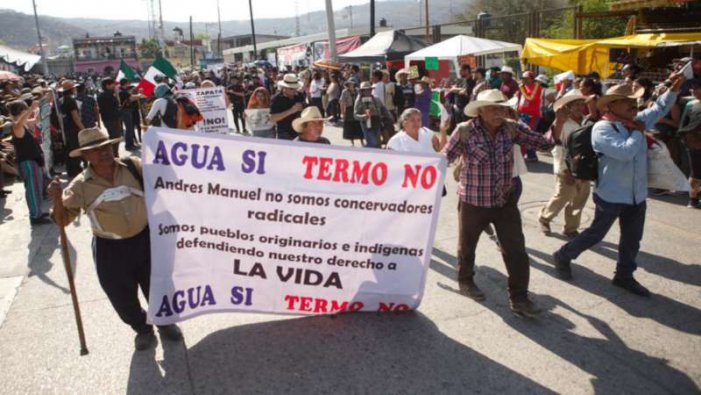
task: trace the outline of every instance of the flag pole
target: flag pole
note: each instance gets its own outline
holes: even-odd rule
[[[75,287],[70,255],[68,249],[68,240],[65,228],[62,224],[59,224],[61,248],[62,256],[65,270],[67,275],[72,301],[76,323],[78,331],[80,346],[80,355],[83,356],[89,353],[86,343],[85,335],[82,321],[77,292]],[[54,208],[54,212],[58,213],[63,214],[62,208],[57,210],[57,205],[63,203],[55,203]]]

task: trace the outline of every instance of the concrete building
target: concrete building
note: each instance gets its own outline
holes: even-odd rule
[[[137,56],[136,45],[136,40],[134,36],[123,36],[117,31],[112,37],[97,37],[73,38],[73,48],[75,55],[75,64],[74,68],[76,72],[84,72],[111,73],[118,69],[122,59],[133,68],[139,67]]]

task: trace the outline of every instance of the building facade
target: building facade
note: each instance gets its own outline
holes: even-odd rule
[[[136,40],[134,36],[123,36],[116,32],[115,35],[110,37],[95,37],[73,38],[73,48],[75,56],[74,68],[75,72],[99,73],[110,74],[119,69],[120,62],[123,58],[127,64],[134,68],[139,68],[136,46]]]

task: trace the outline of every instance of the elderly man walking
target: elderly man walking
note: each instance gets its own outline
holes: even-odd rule
[[[604,115],[602,119],[594,125],[592,132],[592,147],[598,155],[598,177],[593,196],[596,207],[595,216],[591,226],[574,239],[560,248],[553,256],[559,276],[564,279],[571,279],[571,260],[575,259],[584,251],[594,246],[603,239],[618,218],[620,226],[619,254],[613,284],[639,296],[650,296],[650,291],[635,280],[633,274],[637,267],[636,260],[643,234],[646,209],[647,187],[647,145],[644,131],[653,128],[656,122],[666,114],[676,100],[679,89],[683,80],[680,76],[673,76],[674,82],[669,91],[660,97],[652,107],[638,112],[637,99],[643,96],[644,88],[634,90],[631,85],[624,84],[612,87],[599,99],[597,106]]]
[[[493,224],[500,242],[504,261],[509,276],[508,283],[511,310],[519,315],[534,316],[541,312],[528,297],[530,266],[525,244],[520,213],[517,205],[518,189],[512,178],[514,158],[512,144],[519,144],[543,150],[552,148],[554,142],[534,132],[524,124],[505,119],[508,109],[507,98],[498,89],[490,89],[482,92],[465,107],[465,115],[474,119],[458,125],[443,151],[450,163],[460,158],[463,164],[459,178],[459,207],[458,281],[461,293],[475,300],[484,300],[485,296],[474,280],[475,252],[480,234],[488,224]]]
[[[146,210],[143,194],[143,182],[140,159],[132,157],[127,160],[115,159],[110,145],[118,144],[121,138],[112,138],[105,132],[97,128],[83,129],[78,136],[79,146],[68,154],[71,158],[81,157],[89,163],[88,167],[74,179],[63,192],[58,178],[51,182],[47,191],[54,201],[52,217],[59,226],[66,226],[84,210],[90,219],[94,236],[93,251],[99,282],[119,317],[136,332],[135,345],[136,350],[144,350],[156,345],[156,340],[152,326],[146,322],[146,314],[140,305],[138,297],[139,287],[147,298],[149,293],[151,251]],[[182,334],[176,325],[158,327],[161,334],[165,339],[176,341],[181,340]]]

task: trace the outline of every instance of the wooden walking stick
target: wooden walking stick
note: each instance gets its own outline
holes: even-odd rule
[[[62,222],[62,218],[64,214],[63,207],[59,208],[57,206],[62,204],[62,202],[55,202],[54,205],[55,212],[59,215],[60,219],[59,224],[61,248],[64,266],[68,279],[69,287],[71,295],[79,338],[80,344],[80,355],[83,356],[89,353],[86,343],[78,299],[73,277],[73,273],[71,264],[71,260],[68,249],[68,241],[66,232]]]

